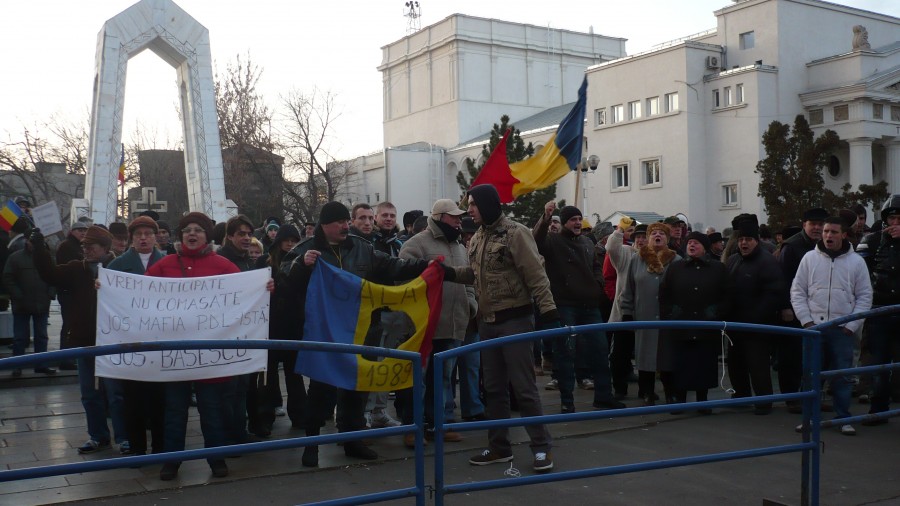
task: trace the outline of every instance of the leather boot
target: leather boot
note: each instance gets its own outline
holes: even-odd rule
[[[305,446],[301,461],[304,467],[318,467],[319,446],[315,445],[310,446]],[[317,428],[310,430],[311,429],[306,430],[306,436],[318,436],[321,431]]]

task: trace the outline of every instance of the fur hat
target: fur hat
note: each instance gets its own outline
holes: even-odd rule
[[[709,236],[698,231],[691,231],[687,236],[686,241],[695,240],[701,244],[706,252],[709,252],[711,244]]]
[[[153,220],[150,216],[146,215],[142,215],[132,220],[127,229],[129,237],[133,236],[135,230],[140,227],[145,227],[153,229],[154,234],[158,233],[159,227],[156,221]]]
[[[808,209],[802,213],[802,221],[824,221],[829,215],[827,211],[822,207]]]
[[[204,213],[195,211],[196,212],[191,212],[181,218],[178,224],[178,231],[179,233],[191,223],[198,225],[204,230],[208,242],[212,241],[214,225],[213,221],[206,215]]]
[[[657,223],[648,224],[646,232],[647,236],[651,235],[654,231],[659,230],[663,231],[667,238],[671,238],[671,229],[668,224],[664,223],[657,222]]]
[[[758,219],[755,214],[751,214],[744,217],[744,218],[737,222],[735,229],[738,238],[746,237],[750,237],[759,241],[760,239]]]
[[[724,240],[722,233],[716,232],[713,233],[708,235],[709,240],[711,245],[714,243],[725,241]]]
[[[86,245],[93,244],[98,244],[106,249],[111,248],[113,235],[109,231],[102,227],[94,225],[94,226],[89,227],[83,240],[82,243]]]
[[[125,223],[119,222],[113,222],[109,224],[108,229],[114,238],[121,240],[127,240],[129,236],[129,232],[128,227]]]
[[[342,220],[351,220],[350,212],[345,205],[337,201],[332,201],[325,204],[320,211],[319,222],[321,225],[325,225]]]

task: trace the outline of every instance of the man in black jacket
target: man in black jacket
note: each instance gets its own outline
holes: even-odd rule
[[[545,259],[545,267],[562,325],[570,326],[603,323],[600,306],[602,287],[596,280],[602,277],[602,264],[594,253],[594,243],[582,234],[582,212],[574,206],[564,206],[559,213],[562,228],[559,234],[549,234],[548,230],[551,217],[556,208],[556,201],[550,201],[534,228],[533,233],[538,250]],[[584,336],[584,360],[592,375],[594,390],[593,407],[604,409],[617,409],[626,406],[615,399],[612,392],[606,336],[601,332],[595,332]],[[560,392],[562,414],[575,412],[574,401],[576,336],[555,337],[553,344],[554,369]]]
[[[774,256],[760,247],[758,223],[755,214],[737,223],[738,227],[734,232],[738,238],[739,253],[729,256],[726,264],[734,286],[732,303],[733,321],[770,325],[775,323],[777,311],[783,308],[787,303],[786,293],[782,275]],[[732,332],[728,355],[729,377],[735,390],[734,397],[750,397],[751,391],[758,396],[771,395],[773,391],[770,369],[770,340],[767,335],[748,332]],[[772,411],[771,403],[756,404],[755,415],[767,415]]]
[[[341,203],[333,201],[323,205],[313,237],[303,241],[287,254],[281,265],[281,274],[295,301],[298,313],[302,314],[305,305],[307,288],[312,274],[312,268],[316,261],[323,261],[368,280],[375,278],[403,281],[417,277],[427,268],[429,261],[423,259],[415,260],[403,260],[375,250],[370,242],[349,233],[351,217],[348,209]],[[315,380],[310,380],[308,397],[309,415],[306,430],[308,436],[319,434],[320,428],[331,416],[336,399],[337,407],[337,427],[340,432],[350,432],[365,428],[365,410],[368,392],[343,390]],[[344,443],[344,455],[369,460],[377,459],[377,453],[358,440]],[[313,467],[318,466],[318,446],[307,446],[301,459],[304,466]],[[446,270],[445,281],[452,281],[454,274],[452,270]],[[297,324],[303,329],[305,314]]]

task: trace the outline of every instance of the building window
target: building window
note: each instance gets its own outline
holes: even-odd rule
[[[625,120],[624,113],[624,106],[620,104],[619,105],[615,105],[611,107],[611,123],[616,124],[614,123],[619,123]]]
[[[371,202],[371,198],[370,194],[367,194],[366,197],[366,203],[370,204]]]
[[[677,111],[679,107],[678,98],[678,92],[674,93],[670,93],[665,95],[666,108],[665,112],[672,112]]]
[[[375,198],[376,202],[380,202],[381,201],[380,197],[380,193],[376,192],[375,194]]]
[[[633,120],[641,117],[641,102],[639,101],[628,102],[629,112],[629,119]]]
[[[738,183],[726,183],[721,186],[722,190],[722,207],[739,207],[739,200]]]
[[[823,109],[815,109],[809,111],[809,121],[810,125],[818,125],[824,123],[823,113]]]
[[[730,87],[725,87],[723,90],[723,97],[724,103],[722,104],[726,107],[727,107],[733,104],[732,92],[732,88]]]
[[[873,104],[873,119],[883,119],[883,104],[879,104],[875,103],[877,104]]]
[[[628,189],[630,185],[629,178],[629,165],[626,163],[622,163],[618,164],[613,164],[611,173],[612,177],[612,190],[619,190]]]
[[[835,122],[841,121],[845,121],[849,120],[849,106],[845,104],[846,105],[835,106],[833,110],[834,118]]]
[[[736,104],[743,104],[745,100],[744,91],[744,85],[742,84],[737,84],[735,88],[736,96]]]
[[[891,121],[896,122],[900,122],[900,106],[891,106],[890,113],[891,111]]]
[[[649,159],[641,162],[642,168],[642,186],[649,186],[660,185],[661,181],[660,174],[660,159]]]
[[[595,126],[600,126],[606,124],[606,108],[600,108],[595,110]]]
[[[828,163],[828,172],[831,177],[835,179],[839,177],[841,172],[841,168],[840,161],[836,155],[830,155]]]
[[[720,107],[720,93],[718,89],[714,89],[716,90],[712,90],[712,108],[716,108]]]
[[[750,49],[755,46],[755,36],[753,30],[748,32],[742,33],[739,36],[739,46],[741,50]]]
[[[646,100],[646,111],[648,116],[652,116],[660,114],[659,105],[659,96],[655,97],[651,97]]]

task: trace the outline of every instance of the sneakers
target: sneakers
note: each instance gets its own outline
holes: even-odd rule
[[[552,380],[545,385],[545,390],[553,391],[558,390],[559,387],[557,379],[550,379]]]
[[[593,402],[592,406],[597,409],[621,409],[626,407],[625,403],[615,400],[609,400],[605,401]]]
[[[852,436],[856,435],[856,431],[854,427],[853,426],[849,424],[845,424],[840,427],[840,433],[843,435]]]
[[[279,406],[275,408],[275,415],[278,417],[282,417],[286,416],[286,411],[283,406]]]
[[[553,469],[554,465],[550,452],[537,452],[534,457],[533,468],[536,472],[547,472]]]
[[[123,441],[123,442],[119,444],[119,448],[120,454],[125,455],[130,455],[133,453],[131,447],[130,442],[128,441]]]
[[[580,380],[578,383],[578,387],[585,390],[594,390],[594,382],[590,379],[585,378],[585,379]]]
[[[503,463],[512,461],[514,457],[513,455],[503,456],[497,454],[488,449],[487,449],[469,459],[470,465],[483,466],[498,463]]]
[[[863,393],[865,394],[860,394],[858,398],[858,402],[861,404],[868,404],[870,403],[871,395],[867,393]]]
[[[368,427],[373,428],[395,427],[403,424],[399,421],[394,419],[387,413],[382,411],[380,412],[374,412],[367,414]]]
[[[49,367],[38,367],[40,368],[35,368],[34,371],[37,374],[54,375],[58,372],[55,368]]]
[[[99,442],[92,439],[85,442],[81,447],[77,448],[78,454],[89,454],[97,452],[103,450],[109,449],[111,446],[109,441],[103,442]]]
[[[565,404],[561,406],[561,410],[560,413],[562,414],[566,414],[575,413],[576,411],[574,405],[567,405]]]

